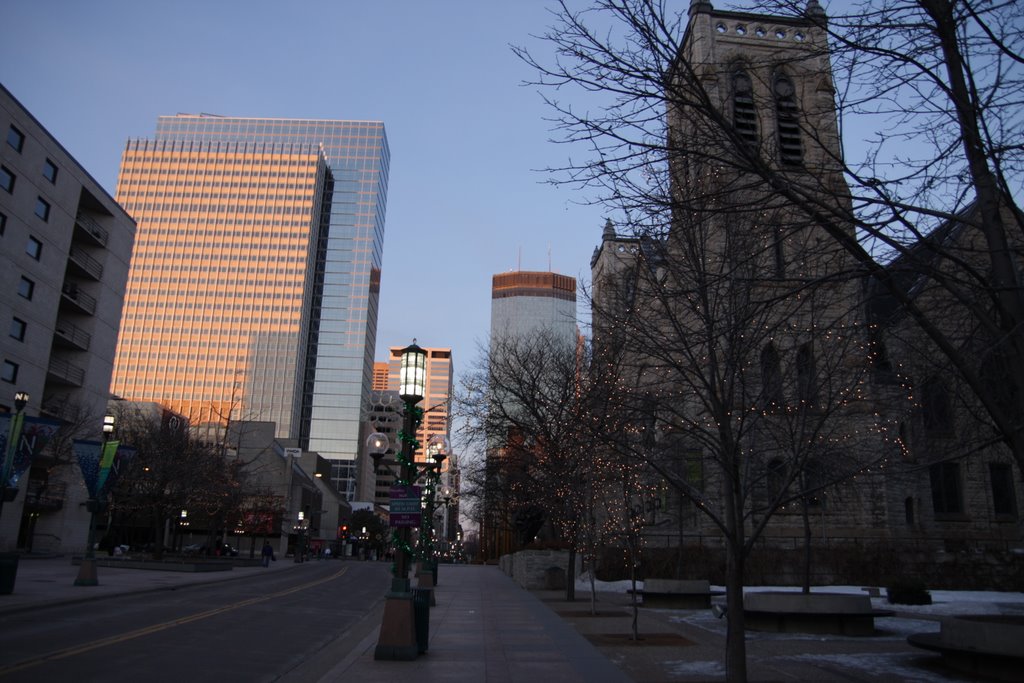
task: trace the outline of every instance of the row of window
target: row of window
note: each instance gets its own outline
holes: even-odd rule
[[[807,36],[802,30],[796,30],[791,33],[783,28],[777,28],[773,31],[768,30],[762,26],[756,26],[753,30],[753,35],[759,38],[764,38],[772,35],[779,40],[784,40],[790,37],[797,42],[804,42]],[[735,34],[742,36],[748,35],[749,30],[745,24],[739,23],[732,26],[732,29]],[[730,27],[722,22],[718,22],[715,28],[718,33],[723,34],[728,33]]]
[[[273,199],[277,201],[294,201],[296,206],[275,206],[262,203],[258,204],[254,201],[252,205],[246,206],[235,203],[213,204],[173,203],[151,202],[126,202],[126,206],[131,206],[135,211],[152,212],[163,212],[195,214],[220,212],[227,213],[268,214],[274,215],[304,213],[309,213],[309,200],[300,196],[281,196]]]
[[[7,144],[20,154],[23,150],[25,139],[24,135],[17,127],[12,124],[9,129],[7,137]],[[42,173],[43,177],[53,184],[57,182],[58,168],[54,162],[47,158],[44,163],[44,167]]]
[[[961,515],[965,513],[963,484],[959,462],[945,462],[932,465],[929,469],[933,508],[936,515]],[[1005,518],[1016,518],[1017,511],[1012,469],[1008,463],[988,463],[992,512],[997,516]],[[914,523],[912,507],[907,507],[908,524]]]

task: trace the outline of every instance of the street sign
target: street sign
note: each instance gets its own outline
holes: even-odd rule
[[[421,506],[420,487],[412,486],[391,486],[389,494],[390,527],[419,527],[421,522]]]

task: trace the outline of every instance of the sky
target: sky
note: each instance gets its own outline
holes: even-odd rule
[[[550,0],[378,0],[370,3],[351,0],[177,0],[173,3],[132,0],[4,0],[0,13],[0,81],[112,196],[115,191],[121,152],[129,139],[153,137],[158,116],[180,113],[210,113],[224,116],[380,120],[385,123],[391,154],[376,358],[386,361],[389,346],[404,346],[415,338],[421,346],[452,347],[457,377],[475,363],[489,332],[491,275],[511,270],[549,270],[588,280],[590,256],[600,239],[605,213],[577,190],[552,186],[542,169],[565,163],[571,150],[551,142],[550,114],[535,87],[522,85],[536,74],[509,49],[513,43],[543,54],[547,45],[536,39],[552,22]]]

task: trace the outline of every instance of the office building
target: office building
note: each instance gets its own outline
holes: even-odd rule
[[[489,357],[492,364],[501,362],[502,354],[521,343],[529,343],[543,336],[556,348],[576,349],[579,339],[576,312],[576,282],[572,277],[549,272],[512,271],[493,275]],[[499,488],[488,483],[484,501],[480,532],[484,558],[493,558],[509,552],[514,548],[514,523]],[[516,440],[515,434],[490,435],[486,451],[488,479],[494,475],[507,459],[504,455]],[[506,410],[516,402],[515,397],[499,398]]]
[[[154,139],[130,141],[124,155],[117,196],[139,223],[139,246],[134,257],[113,391],[127,399],[160,401],[200,422],[221,426],[234,419],[275,421],[279,438],[296,438],[303,449],[318,453],[332,463],[331,481],[349,500],[355,496],[361,408],[367,401],[372,378],[389,156],[382,122],[239,118],[202,115],[160,116]]]
[[[374,362],[372,388],[375,391],[387,391],[389,384],[389,378],[390,368],[388,362]]]
[[[8,333],[0,339],[0,411],[12,411],[14,394],[20,390],[30,394],[25,414],[62,420],[80,438],[99,438],[107,399],[120,316],[136,226],[131,218],[9,91],[0,86],[0,195],[0,318]],[[88,516],[83,512],[87,493],[76,465],[59,465],[49,451],[36,457],[30,470],[22,476],[17,497],[4,505],[0,526],[0,551],[17,547],[38,552],[68,552],[81,549],[85,539]]]
[[[496,344],[512,336],[533,334],[542,329],[549,331],[555,339],[564,339],[569,343],[575,344],[578,336],[576,313],[576,283],[573,277],[547,272],[514,271],[494,275],[492,281],[492,302],[490,338],[492,352]]]

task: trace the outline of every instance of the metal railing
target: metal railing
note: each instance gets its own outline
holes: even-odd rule
[[[70,282],[65,282],[62,287],[62,294],[64,298],[74,303],[83,311],[89,314],[94,314],[96,309],[97,302],[95,298],[82,291],[76,283]]]
[[[101,263],[90,255],[83,249],[79,247],[72,246],[69,252],[69,256],[72,262],[79,266],[82,270],[98,281],[102,279],[103,267]]]
[[[91,342],[91,335],[69,322],[64,320],[58,320],[55,330],[56,335],[76,347],[82,350],[88,350]]]
[[[83,386],[85,375],[85,370],[62,359],[58,358],[51,358],[48,368],[48,375],[54,378],[76,386]]]
[[[95,238],[101,245],[106,246],[109,238],[109,233],[103,228],[92,218],[80,211],[76,216],[76,223],[82,227],[87,232]]]

